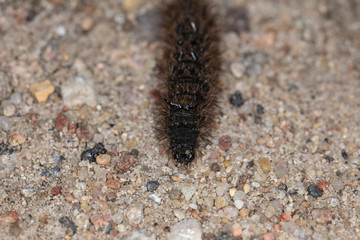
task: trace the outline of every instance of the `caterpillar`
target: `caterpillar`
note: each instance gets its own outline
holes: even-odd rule
[[[221,91],[221,84],[219,78],[222,63],[219,48],[220,39],[219,28],[216,21],[218,17],[212,10],[208,2],[204,0],[171,0],[162,11],[162,22],[159,34],[159,39],[162,45],[162,53],[158,59],[156,67],[161,99],[155,112],[157,121],[156,128],[160,140],[165,143],[170,156],[178,163],[187,165],[195,159],[198,147],[203,143],[210,143],[210,130],[214,123],[214,118],[218,110],[218,95]]]

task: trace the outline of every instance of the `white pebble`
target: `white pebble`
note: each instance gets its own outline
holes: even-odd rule
[[[153,194],[152,194],[148,196],[148,198],[158,204],[160,204],[161,200],[157,195]]]
[[[143,211],[143,206],[141,205],[133,205],[129,207],[128,207],[126,212],[125,215],[127,222],[131,225],[138,224],[142,221],[144,216]]]
[[[66,35],[66,29],[63,25],[59,25],[61,26],[56,27],[56,32],[58,36],[62,36],[61,37]]]
[[[201,224],[197,221],[194,219],[188,219],[190,220],[185,220],[178,223],[171,227],[171,231],[172,232],[168,233],[167,239],[176,240],[201,240],[202,238],[202,231]]]
[[[9,117],[14,115],[16,110],[15,106],[11,104],[7,105],[6,105],[3,110],[3,112],[4,116]]]
[[[10,98],[11,102],[16,105],[20,104],[22,102],[22,98],[20,94],[18,93],[13,93]]]
[[[194,186],[183,186],[181,190],[184,196],[186,201],[189,201],[194,194],[196,190],[196,187]]]
[[[244,205],[244,202],[241,200],[236,200],[235,199],[234,204],[237,209],[242,209]]]
[[[11,130],[10,129],[10,124],[11,126],[9,118],[4,116],[0,116],[0,129],[4,130],[5,131]]]

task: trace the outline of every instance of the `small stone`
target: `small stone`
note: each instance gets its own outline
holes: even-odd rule
[[[181,192],[182,192],[184,196],[186,201],[189,201],[192,197],[196,191],[196,187],[193,185],[186,185],[181,188]]]
[[[147,232],[143,230],[142,231],[136,230],[135,230],[129,234],[124,240],[156,240],[156,238],[155,234]]]
[[[143,0],[124,0],[122,5],[124,10],[127,11],[131,11],[135,10],[141,5],[142,1]]]
[[[114,202],[116,200],[117,196],[115,192],[109,192],[108,194],[107,192],[106,199],[109,201]]]
[[[250,192],[251,188],[249,184],[244,184],[243,188],[243,192],[246,194]]]
[[[100,154],[100,155],[96,157],[96,160],[97,164],[104,165],[110,162],[111,158],[111,156],[107,154]]]
[[[212,165],[211,163],[210,170],[214,172],[219,172],[221,168],[220,169],[220,165],[217,163],[213,163]]]
[[[119,180],[110,178],[110,179],[107,180],[105,184],[108,188],[115,190],[119,190],[121,187],[121,182]]]
[[[257,114],[262,115],[265,113],[264,108],[261,104],[257,104],[256,107]]]
[[[239,211],[239,215],[244,218],[248,216],[250,211],[248,210],[250,209],[244,208],[243,208]]]
[[[222,197],[217,197],[215,200],[215,207],[218,208],[222,208],[227,206],[228,204],[228,202],[226,198],[221,196]]]
[[[5,106],[3,110],[3,112],[4,116],[9,117],[13,116],[15,114],[16,110],[15,106],[11,104],[9,104]]]
[[[243,65],[241,63],[237,62],[233,62],[230,67],[230,69],[232,73],[236,78],[240,78],[244,75],[245,69]]]
[[[275,175],[279,178],[283,178],[288,175],[289,171],[287,167],[282,164],[279,164],[275,166],[275,171],[274,169]]]
[[[237,189],[235,188],[231,188],[229,191],[229,195],[232,197],[234,197],[236,192],[237,192]]]
[[[9,211],[8,213],[3,213],[5,214],[0,215],[0,226],[5,227],[13,224],[14,223],[18,222],[19,220],[19,218],[17,212],[13,211]]]
[[[194,219],[190,219],[188,220],[184,220],[180,222],[177,223],[171,227],[171,231],[167,234],[167,239],[176,240],[201,240],[202,238],[202,231],[201,224],[197,221]]]
[[[55,196],[60,194],[61,192],[62,187],[61,186],[57,186],[59,187],[56,187],[51,190],[51,194]]]
[[[342,156],[345,160],[348,159],[348,155],[346,151],[344,150],[342,150],[341,153]]]
[[[245,102],[240,92],[238,91],[235,92],[235,93],[230,96],[229,100],[232,105],[236,107],[238,107],[242,106]]]
[[[143,206],[141,205],[132,205],[126,209],[125,217],[127,221],[130,225],[133,225],[138,224],[142,222],[144,216],[143,211]]]
[[[59,113],[55,121],[55,129],[59,131],[62,131],[65,127],[67,128],[69,124],[69,120],[68,119],[64,114],[60,113]]]
[[[235,208],[230,206],[226,206],[224,209],[224,213],[228,216],[234,218],[236,218],[238,214],[238,209]]]
[[[25,135],[24,134],[17,131],[16,131],[12,133],[11,133],[9,137],[9,140],[8,141],[10,145],[14,146],[18,146],[24,143],[26,139]]]
[[[272,206],[268,206],[265,210],[265,216],[268,218],[270,218],[274,216],[276,211],[274,207]]]
[[[73,221],[68,217],[64,216],[59,219],[59,222],[66,228],[72,229],[71,230],[73,234],[73,235],[77,233],[77,228]]]
[[[330,210],[326,209],[316,209],[311,212],[312,216],[315,221],[320,224],[325,224],[332,221],[332,214]]]
[[[308,187],[308,191],[309,195],[311,195],[313,197],[318,198],[316,197],[320,197],[324,194],[323,193],[316,185],[312,184]]]
[[[109,233],[111,229],[113,224],[112,220],[110,216],[106,214],[102,214],[98,213],[90,216],[90,221],[94,226],[97,231],[99,231]]]
[[[263,233],[262,238],[264,240],[276,240],[275,233],[273,232],[268,232],[264,234]]]
[[[65,83],[67,84],[62,85],[61,90],[62,95],[63,99],[65,105],[69,107],[78,106],[85,104],[92,107],[96,106],[96,98],[94,86],[94,83],[92,79],[86,79],[86,80],[82,77],[78,76],[73,79],[75,80],[71,79]]]
[[[240,224],[236,223],[232,225],[231,230],[232,235],[236,238],[240,238],[242,234],[242,230]]]
[[[4,116],[0,116],[0,129],[5,130],[3,131],[7,131],[10,130],[11,124],[9,118]]]
[[[282,183],[281,182],[278,186],[278,189],[283,191],[287,192],[288,188],[286,184]]]
[[[87,32],[88,31],[92,29],[90,28],[92,28],[94,24],[94,20],[92,18],[88,17],[84,19],[83,20],[81,24],[81,27],[83,31]]]
[[[319,188],[322,192],[326,187],[327,189],[330,185],[330,183],[326,181],[322,181],[320,182],[316,185],[318,189]]]
[[[235,199],[234,204],[237,209],[242,209],[244,205],[244,202],[241,200],[236,200]]]
[[[77,215],[74,222],[75,222],[76,226],[77,226],[82,229],[84,229],[88,227],[90,222],[89,223],[89,218],[86,214],[82,213],[81,213]]]
[[[3,143],[0,143],[0,155],[3,155],[7,154],[9,155],[13,153],[14,151],[14,149],[7,144]]]
[[[339,191],[344,189],[345,186],[341,179],[337,178],[335,178],[331,180],[330,183],[332,187],[333,187],[335,191]]]
[[[154,194],[152,194],[148,196],[148,198],[158,204],[162,203],[161,202],[161,198],[160,198],[156,195]]]
[[[117,169],[118,173],[122,173],[120,174],[127,172],[134,164],[138,162],[137,158],[136,158],[129,152],[121,152],[120,155],[121,153],[120,157],[116,166],[116,171]]]
[[[292,218],[291,214],[289,213],[285,213],[281,214],[281,217],[280,217],[282,221],[286,221],[287,222],[291,220]]]
[[[220,149],[224,151],[227,151],[231,146],[231,140],[230,136],[226,135],[227,136],[222,136],[219,141]]]
[[[263,172],[270,172],[271,168],[270,161],[268,158],[263,157],[261,158],[260,158],[259,162],[260,168],[261,168]]]
[[[93,148],[85,150],[81,155],[81,160],[87,160],[91,162],[95,162],[96,161],[96,157],[101,154],[105,154],[107,151],[102,143],[97,143]]]
[[[146,186],[148,192],[152,192],[156,190],[160,185],[158,181],[149,181]]]
[[[13,93],[10,98],[11,102],[16,105],[21,104],[22,100],[22,98],[20,94],[18,93]]]
[[[219,183],[219,184],[216,189],[217,196],[223,196],[226,191],[227,191],[228,185],[227,183]]]
[[[55,91],[55,88],[49,80],[46,80],[42,82],[35,83],[31,85],[29,90],[32,95],[36,98],[39,103],[45,103],[50,95]]]

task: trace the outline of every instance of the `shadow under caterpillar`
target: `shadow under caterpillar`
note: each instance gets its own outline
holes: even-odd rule
[[[162,53],[158,60],[156,68],[160,84],[160,90],[161,100],[155,114],[157,122],[156,128],[158,137],[165,143],[171,157],[177,162],[183,164],[189,164],[195,159],[197,150],[201,143],[209,142],[210,133],[218,108],[218,96],[221,91],[219,76],[222,62],[219,47],[220,40],[216,14],[214,14],[208,2],[204,0],[171,0],[162,11],[162,20],[159,38],[162,44]]]

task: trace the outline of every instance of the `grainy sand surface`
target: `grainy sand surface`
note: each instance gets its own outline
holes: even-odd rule
[[[225,29],[222,44],[224,62],[222,78],[224,89],[221,98],[222,113],[218,118],[211,145],[202,147],[200,156],[188,167],[177,166],[169,160],[154,136],[153,108],[156,96],[156,80],[153,72],[159,44],[154,37],[160,20],[157,14],[161,0],[103,0],[0,0],[0,239],[180,239],[300,239],[360,239],[360,20],[360,5],[359,1],[293,0],[217,1],[217,10],[223,16]],[[238,90],[245,103],[237,107],[228,100]]]

